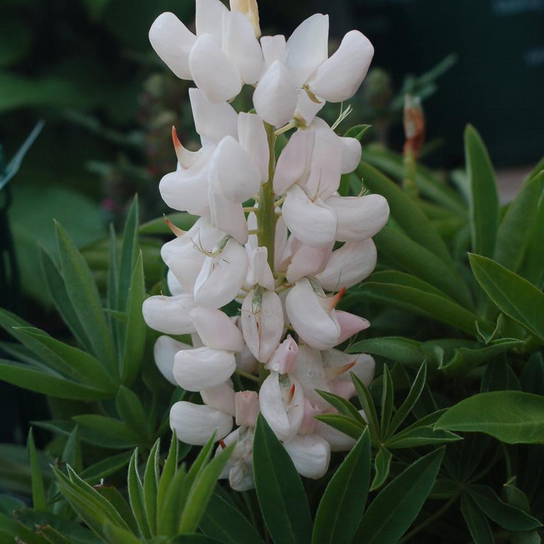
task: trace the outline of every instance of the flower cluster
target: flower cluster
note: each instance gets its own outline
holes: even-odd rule
[[[368,39],[358,31],[350,31],[330,59],[328,55],[328,16],[317,14],[304,21],[287,41],[282,35],[261,37],[256,0],[231,0],[231,11],[218,0],[196,0],[196,36],[170,12],[157,17],[149,33],[154,50],[178,77],[196,83],[189,93],[195,125],[203,146],[195,153],[183,148],[174,130],[173,137],[178,163],[176,171],[165,176],[160,183],[161,196],[170,208],[201,216],[188,233],[171,226],[176,238],[162,246],[162,257],[168,267],[168,283],[172,296],[153,296],[144,303],[143,313],[149,327],[169,335],[192,334],[191,346],[164,335],[155,343],[155,361],[165,377],[189,391],[200,393],[203,405],[180,401],[171,409],[171,426],[183,442],[202,446],[215,431],[222,446],[236,440],[237,446],[225,473],[234,489],[243,490],[253,487],[252,462],[253,435],[258,413],[262,414],[287,450],[301,475],[319,479],[327,470],[331,451],[348,450],[354,441],[317,420],[313,416],[335,411],[315,390],[329,391],[348,399],[355,393],[349,373],[353,372],[367,385],[374,376],[374,360],[368,355],[351,356],[335,348],[370,325],[366,319],[335,309],[345,290],[367,277],[376,265],[376,250],[371,238],[386,224],[390,209],[382,196],[341,197],[338,192],[342,175],[356,170],[362,152],[358,140],[339,136],[317,114],[327,101],[341,102],[353,97],[366,74],[374,52]],[[256,113],[237,113],[230,103],[244,84],[254,86],[253,105]],[[236,373],[255,385],[255,390],[235,391],[231,377]],[[234,301],[240,305],[238,313],[230,318],[222,309]],[[276,161],[280,134],[283,147]]]

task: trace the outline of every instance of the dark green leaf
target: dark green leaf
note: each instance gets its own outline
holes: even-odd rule
[[[348,347],[347,353],[367,353],[371,355],[377,355],[393,361],[412,366],[419,366],[425,358],[425,355],[420,348],[420,343],[411,339],[399,337],[383,337],[379,338],[372,338],[359,341]]]
[[[469,495],[463,495],[461,499],[461,511],[475,544],[495,544],[494,538],[485,514],[479,509]]]
[[[131,390],[123,386],[121,386],[118,391],[116,399],[116,406],[118,414],[124,422],[131,430],[140,435],[143,441],[149,437],[149,431],[147,423],[147,415],[138,396]]]
[[[37,452],[34,441],[32,429],[30,429],[28,437],[28,451],[32,476],[32,490],[33,508],[38,511],[47,511],[47,502],[45,490],[45,486],[42,474]]]
[[[359,423],[350,416],[346,416],[339,414],[324,414],[322,415],[315,416],[315,419],[322,422],[347,435],[356,440],[360,437],[365,428],[365,426]]]
[[[133,446],[139,443],[141,438],[129,428],[122,421],[105,416],[91,414],[85,415],[74,416],[73,420],[82,426],[90,429],[98,433],[101,436],[103,447],[119,447],[123,445],[127,447]]]
[[[461,440],[461,437],[448,431],[435,429],[430,426],[418,426],[418,427],[405,430],[394,436],[386,442],[387,447],[394,449],[401,449],[418,447],[422,446],[439,445]]]
[[[374,461],[375,470],[375,474],[370,490],[374,491],[378,489],[385,483],[389,476],[390,470],[390,466],[392,458],[392,454],[384,447],[380,447]]]
[[[355,419],[359,423],[364,426],[366,426],[366,422],[361,415],[357,410],[354,405],[344,398],[329,392],[318,390],[315,391],[333,407],[337,409],[340,413],[346,416]]]
[[[140,531],[146,539],[151,537],[151,533],[146,512],[143,487],[137,468],[138,451],[136,448],[130,460],[128,474],[128,491],[130,503],[133,513]]]
[[[105,536],[107,540],[110,544],[142,544],[140,540],[127,530],[120,528],[111,523],[107,522],[104,524],[103,531]]]
[[[157,509],[157,498],[159,478],[159,457],[160,439],[157,439],[149,455],[145,469],[143,490],[144,494],[144,500],[148,523],[152,536],[157,533],[157,518],[158,514]]]
[[[377,412],[370,392],[364,383],[353,373],[350,374],[363,409],[366,415],[370,429],[372,438],[372,433],[379,435],[380,427]]]

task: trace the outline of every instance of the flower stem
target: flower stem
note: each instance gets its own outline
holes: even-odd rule
[[[257,210],[258,238],[259,246],[268,248],[268,262],[273,272],[274,268],[275,229],[277,218],[275,211],[275,197],[273,189],[273,181],[275,170],[275,149],[276,137],[273,125],[265,123],[265,127],[267,134],[270,154],[269,159],[269,174],[268,181],[262,185],[259,197],[259,206]]]

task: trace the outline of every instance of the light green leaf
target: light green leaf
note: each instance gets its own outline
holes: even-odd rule
[[[464,399],[444,413],[436,424],[435,429],[466,432],[481,432],[492,436],[503,442],[510,444],[525,443],[523,444],[544,443],[544,397],[517,391],[497,391],[478,394]]]
[[[142,542],[131,533],[124,529],[118,527],[109,522],[106,522],[103,527],[103,532],[107,540],[111,544],[142,544]]]
[[[354,536],[365,508],[369,488],[371,455],[369,433],[365,431],[335,473],[328,485],[318,507],[313,531],[312,544],[349,544]]]
[[[110,456],[88,467],[81,472],[80,476],[92,485],[99,482],[99,481],[115,474],[127,465],[133,452],[124,452],[119,454]]]
[[[128,491],[130,503],[133,513],[140,531],[146,539],[151,538],[151,532],[149,527],[144,498],[143,486],[137,468],[138,450],[135,449],[129,463],[128,478]]]
[[[45,487],[37,452],[34,441],[32,429],[30,429],[28,437],[28,451],[32,476],[32,490],[33,508],[38,511],[47,511],[47,503]]]
[[[495,176],[490,158],[484,143],[476,130],[470,124],[465,131],[465,145],[466,165],[469,179],[470,195],[470,222],[472,237],[472,250],[479,255],[490,257],[494,254],[499,220],[499,201]]]
[[[159,478],[159,457],[160,439],[157,439],[149,455],[146,466],[144,476],[144,482],[143,486],[144,500],[148,523],[152,536],[157,535],[157,518],[158,514],[157,509],[157,498]]]
[[[147,422],[147,416],[141,402],[136,394],[128,388],[121,386],[118,391],[116,399],[116,408],[119,415],[126,425],[133,431],[141,437],[141,441],[149,438],[149,430]]]

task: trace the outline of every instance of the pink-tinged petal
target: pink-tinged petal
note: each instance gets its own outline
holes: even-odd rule
[[[209,101],[217,103],[226,101],[232,99],[240,93],[242,86],[242,81],[238,70],[227,57],[215,40],[210,34],[202,34],[197,40],[191,51],[189,58],[189,63],[193,80]]]
[[[377,256],[376,246],[370,238],[361,242],[347,242],[340,248],[334,251],[330,257],[324,269],[314,277],[324,289],[331,291],[336,291],[342,287],[349,288],[357,284],[370,275],[376,266]]]
[[[241,145],[258,167],[261,174],[260,182],[264,183],[268,180],[269,174],[269,166],[270,154],[267,135],[263,122],[256,114],[240,113],[238,117],[238,125],[239,141]]]
[[[157,367],[163,376],[172,384],[177,385],[173,373],[174,359],[177,352],[187,349],[192,349],[192,346],[179,342],[168,336],[160,336],[155,343],[154,348],[154,357]]]
[[[186,390],[196,392],[201,391],[215,387],[227,381],[232,375],[236,369],[235,355],[231,352],[216,350],[205,347],[189,350],[184,350],[177,353],[175,357],[173,371],[176,382]]]
[[[386,199],[382,195],[372,194],[361,197],[348,197],[332,196],[326,200],[326,205],[335,211],[338,217],[338,229],[336,237],[337,241],[352,242],[359,242],[370,238],[379,232],[385,225],[389,217],[389,206]]]
[[[283,444],[292,461],[298,473],[306,478],[315,479],[319,479],[325,475],[329,467],[331,448],[328,442],[323,438],[314,434],[312,435],[300,435]]]
[[[173,13],[167,12],[158,16],[153,23],[149,32],[149,39],[153,48],[161,59],[177,77],[187,80],[191,80],[192,78],[189,66],[189,56],[191,49],[196,41],[196,37]]]
[[[277,270],[282,259],[283,254],[287,245],[288,237],[288,230],[282,217],[279,217],[276,224],[275,235],[275,258],[274,269]]]
[[[227,136],[219,143],[212,156],[209,168],[209,179],[212,180],[214,190],[220,190],[226,198],[236,203],[242,203],[259,192],[261,184],[261,173],[253,160],[240,144],[240,143],[231,136]]]
[[[229,12],[220,0],[196,0],[196,27],[197,35],[200,36],[204,34],[211,34],[214,38],[219,46],[222,44],[222,23],[224,14]]]
[[[302,422],[304,414],[304,398],[302,389],[298,383],[287,375],[282,376],[272,371],[262,384],[259,394],[260,411],[278,438],[283,441],[288,441],[296,435]]]
[[[347,32],[338,50],[325,62],[321,65],[309,80],[308,85],[312,92],[330,102],[343,102],[353,97],[359,88],[367,73],[373,57],[374,49],[368,38],[358,31]]]
[[[259,397],[257,393],[253,391],[242,391],[235,394],[235,419],[237,425],[248,427],[255,427],[260,408],[259,401]]]
[[[314,96],[311,97],[305,89],[298,89],[298,100],[295,114],[295,118],[304,122],[305,126],[310,126],[316,117],[317,113],[326,105],[326,101]]]
[[[212,388],[200,391],[203,402],[207,405],[218,410],[220,410],[231,416],[235,416],[235,393],[232,381],[230,379],[225,382]]]
[[[341,397],[347,400],[351,399],[356,394],[356,390],[353,382],[337,379],[330,381],[330,385],[332,393]]]
[[[335,382],[340,381],[352,383],[351,374],[354,373],[365,385],[369,386],[374,377],[375,371],[375,361],[370,355],[364,354],[348,354],[336,349],[332,349],[323,354],[323,359],[327,375],[336,377]]]
[[[190,312],[190,316],[197,331],[204,345],[213,349],[237,352],[242,352],[245,346],[241,332],[226,314],[220,310],[201,307],[197,307]]]
[[[336,316],[337,320],[340,325],[341,333],[336,344],[339,344],[350,338],[354,335],[370,327],[370,322],[362,317],[344,311],[336,310]]]
[[[290,321],[293,327],[302,340],[310,346],[318,350],[327,350],[337,345],[341,330],[334,311],[328,313],[322,306],[308,279],[300,279],[288,293],[286,300],[286,310]]]
[[[315,433],[325,439],[329,443],[332,452],[350,451],[354,446],[356,442],[354,439],[335,429],[322,422],[318,422],[316,426]]]
[[[200,306],[212,308],[221,308],[236,298],[244,282],[247,272],[248,260],[245,248],[234,239],[230,239],[225,247],[218,255],[206,257],[204,264],[195,284],[194,293],[196,304]]]
[[[250,292],[244,299],[241,312],[241,322],[244,339],[248,347],[257,360],[264,363],[270,358],[280,343],[284,325],[283,310],[280,297],[274,292],[259,287]]]
[[[285,65],[286,53],[286,41],[284,35],[276,35],[274,36],[266,36],[261,38],[260,43],[262,48],[265,64],[265,70],[269,68],[271,64],[277,61]]]
[[[348,137],[341,137],[339,139],[343,149],[342,160],[342,174],[352,173],[358,166],[361,160],[362,152],[361,144],[357,139]]]
[[[259,285],[268,290],[273,291],[275,282],[272,272],[268,263],[268,251],[266,247],[257,247],[249,251],[250,261],[245,284],[249,290],[257,285]]]
[[[286,273],[286,278],[289,283],[293,283],[304,277],[312,277],[323,270],[332,252],[333,246],[333,242],[328,246],[320,248],[313,247],[293,241],[291,245],[294,253]]]
[[[298,99],[297,90],[290,73],[285,66],[278,61],[274,61],[270,66],[260,80],[254,93],[253,98],[253,103],[257,113],[263,120],[272,125],[278,127],[288,123],[293,117],[295,112]]]
[[[170,412],[170,428],[175,431],[178,439],[186,444],[203,446],[216,432],[216,438],[223,438],[231,431],[233,424],[233,418],[223,412],[204,405],[198,405],[184,401],[180,401],[173,405]]]
[[[212,183],[209,187],[208,193],[210,204],[210,220],[213,226],[232,236],[241,244],[247,243],[248,237],[248,229],[242,204],[234,202],[225,197],[219,189],[218,184]]]
[[[337,216],[333,209],[318,199],[314,202],[307,195],[301,187],[294,185],[288,190],[282,210],[282,217],[287,227],[296,238],[303,243],[313,247],[325,247],[330,245],[336,239],[337,223]]]
[[[266,362],[265,367],[269,370],[282,374],[287,374],[293,372],[298,352],[298,346],[291,336],[289,334],[285,340],[281,343],[267,362]]]
[[[299,130],[293,134],[285,147],[282,151],[278,160],[273,181],[274,191],[277,194],[282,194],[286,191],[294,184],[299,182],[303,184],[307,181],[310,174],[311,160],[314,147],[315,133],[313,130]]]
[[[330,391],[327,374],[326,375],[321,352],[313,348],[308,345],[300,344],[296,362],[291,376],[301,385],[305,398],[309,400],[313,405],[323,409],[328,409],[329,405],[315,390]]]
[[[302,87],[308,79],[316,70],[319,66],[327,60],[328,56],[329,19],[327,15],[315,14],[304,21],[297,27],[287,42],[287,49],[286,64],[293,75],[294,80],[297,87]]]
[[[218,103],[210,102],[201,90],[193,88],[189,89],[189,95],[196,131],[202,138],[210,142],[218,143],[227,136],[238,137],[238,115],[232,106],[225,102]]]
[[[168,297],[161,295],[150,297],[144,301],[142,309],[144,319],[149,327],[155,330],[168,334],[188,334],[194,332],[195,329],[189,316],[190,311],[195,307],[195,301],[191,295],[187,294],[173,297]]]
[[[263,70],[264,62],[262,51],[259,43],[254,33],[254,30],[249,20],[242,14],[236,11],[225,12],[223,16],[223,50],[227,57],[238,70],[240,76],[244,83],[252,85],[257,82]]]
[[[323,411],[318,405],[313,405],[306,397],[305,399],[304,416],[303,421],[299,430],[299,435],[306,435],[313,434],[318,420],[314,417],[323,413]]]

